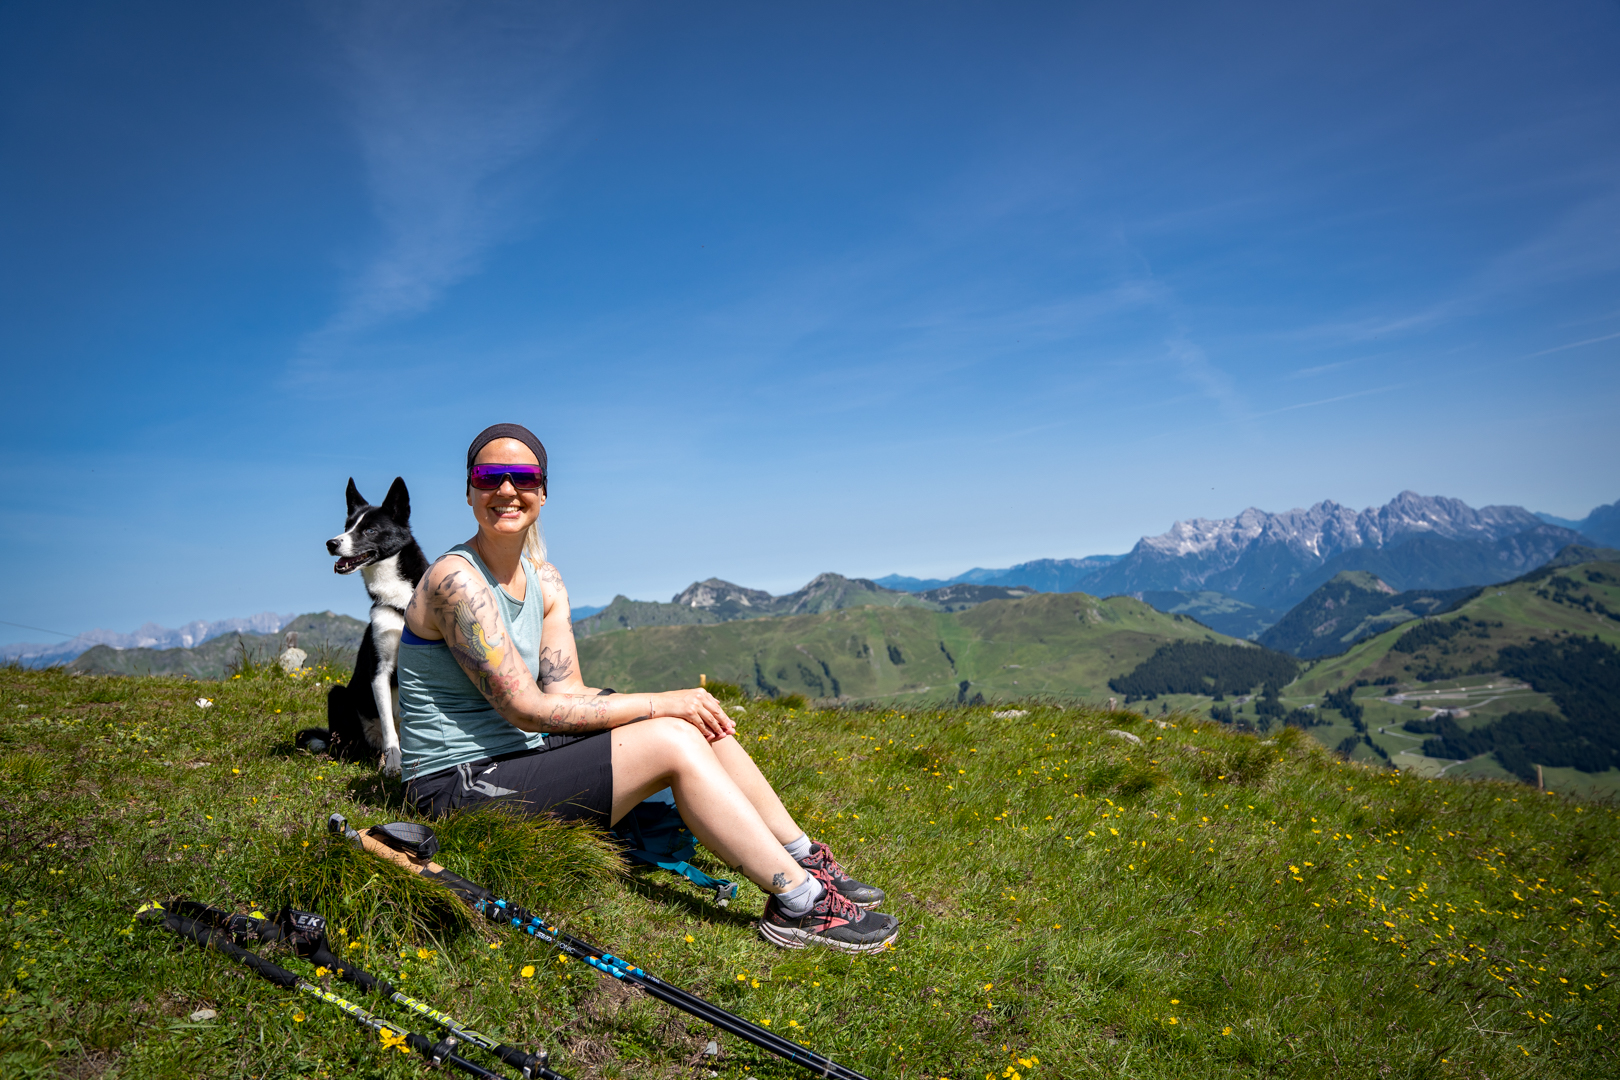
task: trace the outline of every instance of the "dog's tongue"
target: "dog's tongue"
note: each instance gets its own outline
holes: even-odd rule
[[[339,558],[334,565],[334,572],[338,574],[346,574],[351,572],[364,563],[364,559],[360,557],[351,556],[347,557]]]

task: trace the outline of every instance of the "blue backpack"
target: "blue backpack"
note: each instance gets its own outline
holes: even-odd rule
[[[687,861],[696,854],[697,842],[677,811],[672,789],[666,788],[638,804],[612,829],[614,833],[626,847],[625,856],[637,862],[654,866],[679,874],[703,889],[712,891],[718,906],[725,908],[737,893],[737,884],[711,877]]]

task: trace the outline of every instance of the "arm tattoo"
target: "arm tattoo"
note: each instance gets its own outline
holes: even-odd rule
[[[541,579],[545,584],[553,588],[563,588],[563,583],[560,575],[552,563],[548,561],[541,564],[538,569]]]
[[[565,680],[573,672],[573,657],[561,649],[542,648],[539,658],[539,683],[542,688]]]
[[[427,590],[426,602],[456,661],[490,704],[509,718],[513,712],[545,725],[543,730],[561,734],[576,734],[605,729],[612,726],[608,698],[588,695],[546,693],[545,685],[566,679],[573,672],[574,655],[561,649],[542,650],[539,690],[549,698],[543,717],[527,702],[520,706],[518,701],[533,694],[536,684],[510,641],[500,612],[485,584],[466,571],[449,571]]]
[[[498,668],[504,658],[505,649],[489,642],[486,632],[469,603],[461,602],[453,609],[458,631],[465,643],[465,651],[481,666],[486,666],[492,669]],[[502,639],[498,629],[495,634],[497,643]]]
[[[466,573],[452,572],[440,579],[429,593],[428,603],[454,657],[483,695],[498,707],[513,700],[520,684],[510,671],[503,673],[500,668],[510,655],[500,614],[493,604],[487,590],[475,590]]]

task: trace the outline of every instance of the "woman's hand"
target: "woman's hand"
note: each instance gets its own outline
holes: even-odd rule
[[[694,688],[652,695],[652,715],[678,717],[698,728],[710,742],[734,735],[737,725],[719,703],[705,688]]]

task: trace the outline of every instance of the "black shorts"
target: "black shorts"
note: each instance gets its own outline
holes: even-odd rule
[[[406,796],[419,813],[432,819],[465,807],[496,803],[530,815],[550,813],[565,820],[586,820],[605,827],[610,824],[613,780],[610,733],[605,731],[582,736],[548,735],[542,748],[473,761],[408,782]]]

